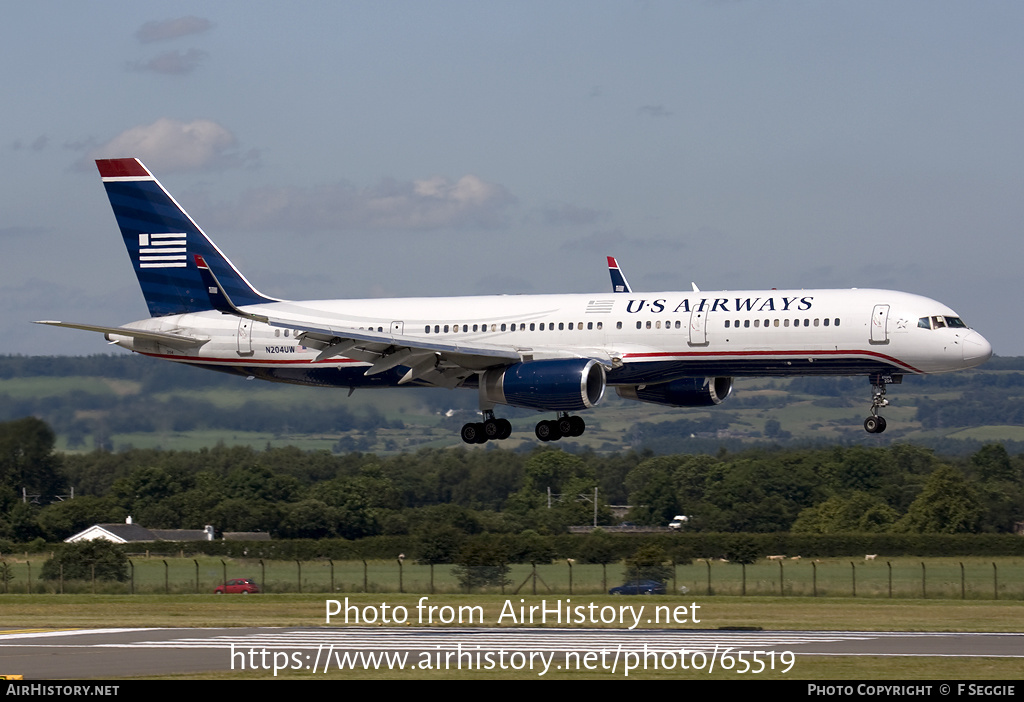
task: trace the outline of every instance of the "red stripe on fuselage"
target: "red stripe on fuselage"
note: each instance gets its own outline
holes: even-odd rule
[[[748,357],[789,357],[796,356],[809,357],[832,356],[868,356],[882,359],[916,374],[924,374],[924,372],[896,358],[883,354],[866,350],[856,350],[766,351],[690,351],[668,352],[630,353],[623,355],[623,359],[638,361],[677,358],[700,358],[721,357],[725,358]],[[368,362],[341,357],[321,361],[303,360],[290,361],[273,359],[233,358],[210,358],[136,352],[151,357],[182,362],[215,363],[238,365],[310,365],[355,364],[373,365]]]
[[[137,351],[135,352],[149,357],[173,361],[193,363],[227,364],[237,366],[246,366],[259,364],[268,365],[285,365],[294,366],[317,365],[357,364],[372,365],[371,363],[347,358],[339,357],[320,361],[308,360],[287,361],[274,359],[254,359],[246,357],[232,358],[213,358],[160,354]]]
[[[878,358],[902,367],[914,373],[923,374],[924,372],[896,358],[880,353],[867,350],[795,350],[789,351],[767,350],[759,350],[753,351],[692,351],[670,352],[628,353],[623,355],[623,359],[648,360],[656,360],[671,357],[695,358],[724,357],[733,358],[737,357],[800,356],[805,357],[828,356],[869,356]]]

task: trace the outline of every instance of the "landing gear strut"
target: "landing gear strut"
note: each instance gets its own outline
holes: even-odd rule
[[[558,419],[541,421],[536,425],[535,434],[542,441],[556,441],[563,437],[576,437],[581,435],[585,432],[586,426],[585,422],[580,416],[571,416],[566,412],[560,412]]]
[[[483,444],[490,440],[505,440],[511,435],[512,427],[508,419],[500,418],[495,418],[492,410],[482,410],[483,422],[465,424],[462,428],[460,434],[463,441],[469,444]]]
[[[886,428],[886,420],[878,414],[879,409],[888,406],[889,402],[885,397],[887,384],[901,384],[903,375],[885,375],[876,373],[869,376],[873,391],[872,403],[870,411],[871,415],[864,420],[864,428],[869,433],[875,434],[884,432]]]

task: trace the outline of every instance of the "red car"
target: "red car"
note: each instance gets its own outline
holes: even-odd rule
[[[228,582],[215,588],[214,594],[241,594],[260,593],[259,588],[253,580],[246,578],[237,578],[226,581]]]

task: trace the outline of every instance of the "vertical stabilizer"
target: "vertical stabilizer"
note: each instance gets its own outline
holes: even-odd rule
[[[234,302],[241,306],[275,301],[256,290],[178,204],[137,158],[100,160],[96,162],[125,244],[152,317],[211,310],[213,306],[195,261],[195,255],[201,256]]]
[[[631,292],[630,288],[615,258],[608,255],[607,260],[612,286],[612,291],[618,293],[623,292],[627,293]]]

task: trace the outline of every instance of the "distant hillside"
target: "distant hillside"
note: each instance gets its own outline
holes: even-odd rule
[[[195,449],[219,444],[259,446],[288,444],[337,452],[358,451],[395,452],[421,447],[461,446],[457,429],[476,415],[476,392],[408,389],[354,392],[264,383],[130,354],[59,357],[0,356],[0,422],[34,415],[53,426],[63,450],[139,448]],[[627,448],[665,453],[730,450],[761,443],[802,445],[830,443],[876,445],[911,442],[954,454],[971,453],[987,442],[1003,442],[1011,452],[1024,451],[1024,357],[996,357],[980,369],[938,376],[906,376],[902,385],[889,386],[888,430],[882,435],[866,435],[861,425],[870,404],[870,386],[865,378],[814,378],[738,380],[733,396],[717,408],[684,410],[623,401],[610,392],[601,408],[585,413],[589,430],[580,440],[557,443],[567,450],[617,451]],[[545,414],[501,407],[498,414],[513,421],[514,434],[502,447],[529,449],[536,445],[532,426]]]

